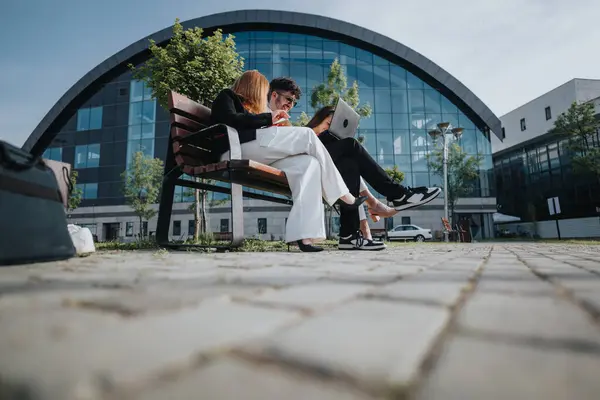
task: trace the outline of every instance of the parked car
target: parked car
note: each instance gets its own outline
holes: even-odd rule
[[[427,240],[431,240],[432,238],[431,230],[422,228],[418,226],[414,225],[400,225],[387,232],[387,236],[389,241],[396,240],[412,240],[420,242]]]

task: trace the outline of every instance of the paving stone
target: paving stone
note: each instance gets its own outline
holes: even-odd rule
[[[279,290],[274,290],[259,296],[253,298],[253,301],[263,303],[278,305],[299,307],[305,309],[316,309],[345,301],[367,292],[373,287],[369,285],[364,285],[336,283],[317,282],[312,284],[295,286]]]
[[[248,284],[272,286],[284,286],[307,283],[317,280],[325,276],[325,273],[314,271],[314,269],[305,269],[290,267],[274,267],[270,268],[253,270],[228,272],[225,276],[225,282],[231,284]]]
[[[416,400],[457,400],[474,399],[497,400],[563,400],[567,399],[596,400],[600,391],[600,358],[598,352],[574,351],[567,348],[549,348],[525,346],[473,338],[455,337],[447,343],[433,371],[425,381],[422,388],[415,397]]]
[[[26,382],[38,392],[42,398],[69,399],[80,391],[95,393],[99,390],[98,381],[110,385],[125,384],[148,378],[154,373],[173,365],[189,363],[198,354],[260,337],[297,319],[299,315],[289,311],[257,308],[245,305],[222,303],[212,303],[168,314],[128,320],[108,329],[99,329],[86,335],[76,337],[66,342],[57,342],[50,346],[46,343],[32,342],[27,349],[10,349],[0,340],[0,369],[6,382]]]
[[[477,293],[499,293],[508,295],[512,294],[517,295],[543,295],[552,296],[556,295],[556,290],[554,286],[536,276],[527,268],[523,266],[523,269],[501,269],[495,268],[489,269],[486,267],[479,279],[476,289]]]
[[[530,297],[476,292],[467,302],[459,314],[458,322],[460,326],[496,335],[513,335],[531,339],[563,341],[586,344],[600,345],[600,336],[598,328],[581,309],[565,300],[557,297]]]
[[[442,308],[411,304],[393,303],[371,300],[356,300],[328,312],[320,314],[269,338],[264,347],[267,354],[290,361],[351,375],[367,384],[377,385],[386,384],[404,384],[414,377],[420,363],[427,352],[432,341],[441,331],[450,314]]]
[[[201,398],[205,400],[226,400],[230,399],[261,400],[365,400],[373,398],[338,383],[325,382],[304,374],[294,373],[282,370],[276,366],[258,365],[247,361],[231,358],[224,358],[216,361],[207,366],[194,371],[173,382],[142,392],[137,398],[141,400],[159,400],[170,399],[191,400]]]
[[[440,305],[451,306],[455,304],[464,289],[468,287],[467,281],[459,282],[438,282],[434,280],[423,280],[417,278],[413,279],[406,279],[374,290],[372,294],[400,300],[408,300],[419,301],[438,304]]]

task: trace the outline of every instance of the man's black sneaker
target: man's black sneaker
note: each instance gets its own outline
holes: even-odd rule
[[[400,198],[389,200],[393,208],[398,211],[404,210],[420,206],[431,201],[441,193],[441,188],[437,187],[421,187],[413,188],[407,187],[405,193]]]
[[[338,250],[354,250],[373,251],[382,250],[386,248],[385,243],[377,241],[369,240],[364,239],[363,235],[359,230],[356,233],[347,237],[340,237],[338,244]]]

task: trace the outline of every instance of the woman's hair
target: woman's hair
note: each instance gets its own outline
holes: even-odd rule
[[[334,113],[335,109],[333,106],[325,106],[317,111],[313,117],[308,123],[305,127],[314,128],[320,124],[328,117]]]
[[[267,112],[267,104],[269,87],[269,83],[265,76],[256,70],[250,70],[243,73],[235,82],[232,87],[233,91],[242,98],[242,102],[247,111],[256,114]]]

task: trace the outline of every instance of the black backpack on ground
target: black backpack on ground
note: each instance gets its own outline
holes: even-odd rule
[[[53,172],[40,158],[0,140],[0,265],[20,264],[44,261],[60,260],[72,257],[75,251],[67,226],[65,210],[57,181]]]

